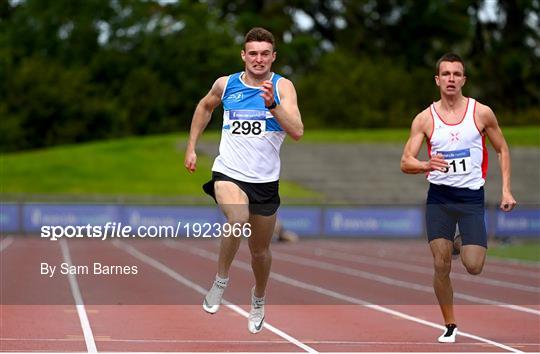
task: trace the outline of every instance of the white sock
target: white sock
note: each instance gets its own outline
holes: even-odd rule
[[[264,306],[265,300],[265,296],[261,297],[256,297],[254,294],[254,290],[253,288],[252,295],[252,304],[256,304],[259,305],[263,304]]]
[[[215,281],[215,283],[219,286],[223,288],[227,287],[229,281],[229,277],[225,278],[218,277],[220,276],[216,274]]]

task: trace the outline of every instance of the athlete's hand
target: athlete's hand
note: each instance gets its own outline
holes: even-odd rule
[[[500,205],[500,209],[506,212],[510,211],[515,207],[516,203],[516,202],[512,194],[507,192],[508,193],[503,193]]]
[[[448,170],[448,163],[444,160],[444,156],[441,154],[433,154],[428,162],[428,171],[436,171],[447,172]]]
[[[195,152],[196,151],[186,151],[184,163],[185,168],[191,173],[193,173],[196,169],[197,156]]]
[[[273,84],[271,80],[267,80],[263,82],[263,86],[261,87],[262,93],[259,95],[264,99],[265,105],[266,106],[271,106],[275,99],[274,96]]]

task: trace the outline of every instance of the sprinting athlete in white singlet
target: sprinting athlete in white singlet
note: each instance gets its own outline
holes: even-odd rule
[[[444,318],[446,329],[438,339],[439,342],[451,343],[456,341],[457,328],[453,308],[453,292],[449,275],[450,273],[455,231],[458,223],[462,239],[461,256],[462,262],[470,274],[477,275],[482,271],[485,259],[487,244],[487,237],[484,219],[484,186],[487,169],[487,153],[484,141],[487,135],[499,157],[502,179],[502,194],[500,208],[504,211],[511,211],[516,204],[510,188],[510,160],[509,149],[493,112],[489,107],[462,95],[462,88],[466,82],[464,62],[457,54],[449,53],[437,61],[435,81],[440,90],[441,99],[417,115],[413,121],[410,134],[401,159],[401,170],[406,173],[427,173],[427,178],[430,183],[427,199],[426,212],[426,230],[434,261],[434,289]],[[424,139],[428,142],[429,161],[420,161],[417,157]]]
[[[212,170],[244,182],[257,183],[274,182],[279,179],[280,169],[280,147],[285,138],[286,134],[271,111],[265,107],[265,103],[261,95],[261,88],[257,86],[252,86],[244,81],[245,71],[229,75],[223,92],[222,101],[224,111],[222,136],[219,151],[219,155],[215,160]],[[274,89],[274,95],[276,106],[281,103],[278,89],[279,83],[283,78],[278,74],[270,73],[270,81]]]
[[[197,141],[207,125],[215,108],[222,102],[224,112],[220,152],[212,168],[212,180],[203,186],[204,191],[213,197],[224,213],[231,231],[222,236],[216,277],[211,288],[203,301],[203,310],[212,314],[218,311],[224,291],[228,284],[230,267],[242,238],[231,235],[234,226],[240,229],[249,224],[251,235],[248,240],[255,282],[251,296],[251,308],[248,319],[249,332],[258,333],[263,327],[265,315],[264,309],[266,288],[271,266],[271,255],[269,247],[276,221],[276,212],[280,203],[278,190],[280,169],[279,153],[281,144],[287,134],[297,141],[303,134],[303,127],[294,86],[289,80],[271,72],[271,66],[276,57],[273,34],[264,29],[255,27],[246,34],[241,57],[245,64],[245,71],[220,78],[215,82],[210,91],[198,104],[193,117],[184,163],[189,172],[195,172],[197,157],[195,150]]]

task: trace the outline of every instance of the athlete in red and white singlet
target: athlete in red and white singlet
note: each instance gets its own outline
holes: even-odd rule
[[[443,185],[461,188],[466,188],[477,190],[484,185],[487,171],[488,161],[488,156],[485,141],[485,136],[479,130],[475,120],[476,100],[468,98],[465,113],[460,122],[453,124],[446,122],[438,114],[434,104],[430,104],[430,112],[433,122],[433,131],[432,135],[428,140],[428,155],[439,154],[443,155],[445,160],[448,164],[448,168],[444,171],[430,171],[427,178],[429,182],[438,185]]]

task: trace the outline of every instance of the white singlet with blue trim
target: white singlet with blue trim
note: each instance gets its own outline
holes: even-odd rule
[[[242,79],[243,71],[229,76],[223,93],[222,100],[224,112],[222,134],[218,155],[213,164],[212,171],[220,172],[230,177],[244,182],[257,183],[273,182],[279,180],[280,170],[280,148],[287,134],[282,128],[269,110],[265,108],[264,99],[259,95],[263,92],[260,87],[247,85]],[[280,104],[278,81],[283,77],[273,73],[271,79],[274,89],[275,103]]]
[[[488,155],[485,143],[485,136],[479,131],[474,118],[476,103],[474,99],[468,97],[467,107],[464,116],[460,122],[456,124],[446,124],[436,111],[434,103],[430,107],[430,111],[433,121],[433,132],[431,137],[428,141],[428,152],[431,157],[434,154],[442,154],[449,165],[447,172],[437,171],[430,171],[427,178],[433,184],[450,186],[460,188],[467,188],[476,190],[484,185],[487,171]]]

